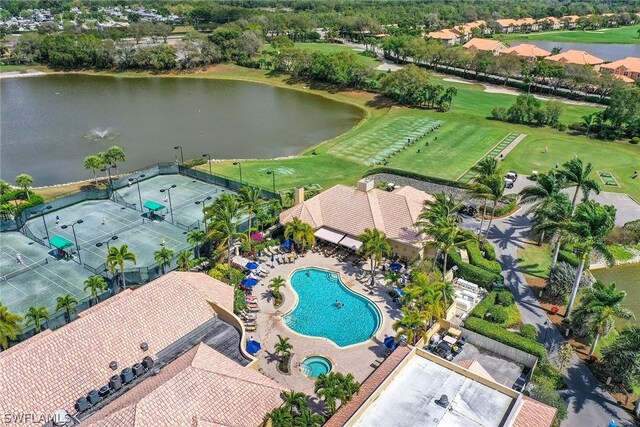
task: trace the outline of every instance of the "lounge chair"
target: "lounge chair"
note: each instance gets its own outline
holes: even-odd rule
[[[247,331],[251,332],[256,331],[256,325],[248,325],[250,326],[245,325],[245,331]]]

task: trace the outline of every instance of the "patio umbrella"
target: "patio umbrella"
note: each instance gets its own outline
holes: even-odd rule
[[[260,266],[255,262],[248,262],[245,266],[246,268],[250,270],[254,270],[258,268]]]
[[[403,289],[397,288],[392,289],[397,293],[399,297],[403,297],[404,296],[404,292],[401,290]]]
[[[243,279],[241,283],[242,286],[250,288],[254,287],[258,284],[259,280],[257,279],[248,277],[248,278]]]
[[[286,239],[282,244],[283,247],[287,249],[292,247],[293,243],[291,240],[292,239]]]
[[[383,342],[385,346],[391,350],[393,350],[398,347],[396,346],[399,345],[395,342],[395,338],[392,336],[388,336],[390,337],[385,338]]]
[[[390,270],[395,272],[400,271],[403,267],[403,265],[399,263],[395,262],[391,264],[390,264],[389,268]]]
[[[257,353],[261,348],[261,344],[258,342],[254,340],[248,340],[246,346],[246,350],[248,353],[253,355]]]

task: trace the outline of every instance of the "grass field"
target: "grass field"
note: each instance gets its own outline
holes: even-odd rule
[[[608,28],[597,30],[571,30],[553,31],[525,34],[512,34],[495,36],[496,38],[504,42],[543,41],[571,42],[580,43],[620,44],[640,44],[640,39],[637,34],[640,29],[640,24],[630,26],[615,28]]]
[[[381,64],[381,62],[375,58],[370,57],[362,54],[362,52],[356,50],[350,46],[338,44],[322,43],[295,43],[296,48],[326,53],[332,53],[345,50],[352,51],[356,54],[359,60],[364,64],[374,68]],[[265,45],[262,50],[271,51],[274,49],[269,45]]]

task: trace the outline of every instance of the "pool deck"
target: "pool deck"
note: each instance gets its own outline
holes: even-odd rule
[[[392,329],[392,323],[400,317],[400,312],[383,289],[377,290],[373,295],[369,295],[364,285],[356,280],[358,269],[348,263],[341,262],[334,258],[328,258],[318,253],[309,252],[303,257],[299,257],[294,264],[276,265],[274,269],[268,268],[269,273],[254,290],[253,294],[257,297],[260,310],[257,317],[257,330],[246,334],[262,343],[262,349],[256,356],[264,373],[286,387],[313,396],[314,379],[305,376],[300,369],[300,363],[309,356],[321,355],[331,360],[334,372],[352,373],[358,382],[362,382],[374,369],[371,365],[377,360],[383,360],[386,349],[383,344],[384,337],[395,334]],[[339,347],[327,339],[304,336],[293,331],[284,324],[282,317],[292,310],[297,301],[288,279],[294,270],[306,267],[318,267],[340,272],[342,281],[353,291],[368,298],[379,308],[382,315],[382,324],[372,339],[361,343],[346,347]],[[278,359],[274,352],[274,345],[278,342],[278,334],[289,337],[289,342],[293,345],[290,376],[282,374],[276,370]],[[281,291],[284,297],[284,302],[278,310],[274,309],[268,284],[271,279],[281,275],[286,281],[286,285]]]

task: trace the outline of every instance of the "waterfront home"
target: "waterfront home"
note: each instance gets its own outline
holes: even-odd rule
[[[547,57],[551,55],[551,53],[532,44],[523,43],[517,46],[506,48],[499,53],[502,54],[506,54],[518,56],[526,59],[529,61],[535,61],[540,58]]]
[[[545,59],[550,61],[555,62],[562,64],[592,65],[597,65],[601,64],[605,62],[604,60],[594,56],[584,51],[576,50],[568,50],[568,51],[546,57]]]
[[[599,68],[600,72],[613,74],[618,77],[625,77],[631,82],[640,80],[640,58],[636,57],[626,57],[626,58],[611,62],[611,63],[601,65]]]
[[[497,40],[477,38],[473,38],[467,42],[463,46],[463,48],[473,52],[482,51],[487,51],[491,52],[495,55],[497,55],[506,49],[507,49],[507,46],[501,42]]]

